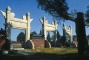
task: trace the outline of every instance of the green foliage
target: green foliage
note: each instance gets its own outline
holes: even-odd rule
[[[37,34],[35,31],[30,33],[34,35]]]
[[[89,41],[89,35],[88,35],[86,37]]]
[[[60,35],[58,30],[57,33],[57,40],[60,40]]]
[[[48,31],[47,39],[50,43],[51,37],[50,39],[50,35]]]
[[[89,10],[87,10],[86,15],[87,18],[89,18]]]
[[[39,35],[42,35],[42,31],[41,29]]]
[[[37,0],[38,6],[39,7],[43,10],[51,15],[57,19],[57,18],[60,19],[58,18],[68,19],[69,18],[68,13],[69,12],[67,12],[69,8],[68,8],[66,0]]]
[[[62,36],[60,40],[60,42],[61,46],[65,47],[66,43],[66,37]]]
[[[57,40],[60,40],[60,35],[58,30],[57,33]],[[55,38],[54,33],[51,37],[51,40],[54,40]]]
[[[73,53],[77,53],[78,52],[76,48],[40,48],[36,49],[27,51],[30,52],[37,53],[46,54],[64,54]]]
[[[55,38],[54,33],[51,37],[51,39],[53,42]]]
[[[85,15],[86,19],[86,23],[89,23],[89,7],[88,5],[87,8],[88,10],[87,10]]]
[[[73,35],[73,38],[77,38],[77,36],[75,35]]]
[[[25,34],[23,32],[19,33],[19,35],[17,37],[17,42],[21,42],[21,43],[25,41]]]
[[[1,40],[6,38],[6,34],[5,29],[4,31],[1,27],[0,32],[0,38]]]
[[[31,32],[30,37],[32,39],[34,35],[38,35],[37,34],[34,30],[34,32]]]

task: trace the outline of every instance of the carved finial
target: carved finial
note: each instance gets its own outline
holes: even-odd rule
[[[22,20],[26,20],[26,16],[24,14],[22,18],[24,19]]]
[[[69,29],[71,30],[72,28],[73,27],[69,25]]]
[[[7,10],[11,10],[10,5],[9,7],[8,5]]]
[[[0,10],[0,11],[5,18],[6,18],[6,13]]]
[[[30,15],[29,11],[27,14],[28,15]]]
[[[12,11],[11,16],[13,19],[15,16],[15,15]]]
[[[43,15],[42,20],[46,20],[46,17],[44,16]]]
[[[56,20],[54,20],[54,24],[56,24]]]

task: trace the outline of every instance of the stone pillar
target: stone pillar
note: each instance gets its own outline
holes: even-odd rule
[[[57,40],[57,24],[55,20],[54,19],[55,30],[54,34],[55,38],[55,43]]]
[[[11,41],[10,35],[12,34],[10,33],[11,28],[9,27],[9,21],[11,16],[11,8],[9,6],[6,8],[6,14],[2,16],[5,16],[5,32],[6,32],[6,42],[4,46],[4,48],[5,50],[10,50],[10,46],[11,44],[10,44],[10,41]],[[5,15],[6,15],[6,16]],[[4,52],[5,52],[5,51]]]
[[[43,26],[43,31],[44,39],[47,40],[46,29],[46,18],[44,16],[42,19],[43,21],[43,22],[42,26],[43,24],[42,28]]]
[[[27,27],[25,31],[26,37],[24,47],[28,49],[30,49],[28,48],[34,49],[34,43],[33,43],[31,39],[30,41],[30,27],[31,29],[30,24],[33,19],[30,19],[30,15],[29,11],[26,15],[27,25]]]
[[[71,42],[70,40],[71,44],[73,41],[72,30],[72,26],[69,26],[70,32],[70,38]]]
[[[11,8],[8,6],[6,9],[6,23],[10,23],[9,22],[11,15]]]
[[[31,23],[30,18],[30,14],[29,11],[26,15],[27,25],[26,34],[26,38],[25,42],[28,42],[26,41],[30,39],[30,24],[28,23]]]
[[[6,35],[8,40],[11,40],[9,35],[11,35],[9,32],[10,28],[8,27],[10,23],[9,21],[11,16],[11,8],[9,6],[6,8],[6,12],[5,25]]]

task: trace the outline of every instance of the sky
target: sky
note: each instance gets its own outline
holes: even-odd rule
[[[36,31],[39,35],[39,33],[42,28],[42,27],[41,23],[39,19],[41,19],[44,15],[48,21],[48,22],[50,25],[53,20],[53,17],[47,13],[37,7],[37,3],[36,0],[0,0],[0,10],[5,11],[6,11],[6,9],[9,5],[11,7],[11,11],[15,13],[15,17],[18,18],[22,18],[22,16],[26,14],[28,11],[30,13],[30,17],[34,20],[31,22],[31,32]],[[89,6],[89,0],[67,0],[69,8],[68,12],[70,12],[74,10],[75,9],[79,12],[81,12],[85,13],[87,9],[87,6]],[[61,36],[63,34],[62,29],[62,25],[64,22],[67,28],[68,28],[69,25],[71,25],[72,27],[73,32],[72,30],[73,35],[77,34],[75,32],[75,23],[70,21],[67,21],[59,23],[58,28],[58,30]],[[12,27],[11,32],[11,40],[15,40],[16,41],[17,36],[20,32],[24,32],[24,30],[14,29]],[[3,24],[4,24],[5,20],[1,13],[0,14],[0,28],[4,28],[3,29],[5,28]],[[89,31],[88,33],[89,28],[86,28],[86,32],[87,36],[89,33]]]

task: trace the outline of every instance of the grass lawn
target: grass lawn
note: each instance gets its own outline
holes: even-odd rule
[[[89,60],[89,54],[79,55],[78,56],[77,48],[40,48],[36,49],[26,49],[18,52],[21,52],[19,53],[20,55],[15,54],[15,55],[10,54],[1,56],[0,57],[4,57],[3,59],[3,60],[7,59],[8,60]],[[9,58],[4,58],[7,57]]]
[[[37,53],[48,54],[58,54],[56,55],[64,54],[73,53],[77,53],[77,48],[39,48],[37,49],[30,50],[27,52],[32,51],[33,53]]]

